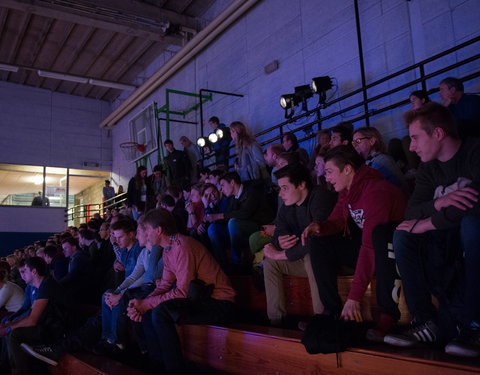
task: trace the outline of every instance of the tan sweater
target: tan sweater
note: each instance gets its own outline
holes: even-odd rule
[[[171,247],[166,247],[163,252],[164,266],[162,278],[157,284],[157,288],[146,298],[145,302],[149,308],[154,308],[164,301],[177,298],[187,298],[188,290],[190,282],[194,279],[199,279],[203,281],[208,285],[213,284],[214,288],[211,297],[215,299],[234,302],[235,292],[230,283],[228,278],[210,253],[202,244],[192,238],[179,234],[172,238]],[[171,288],[175,281],[177,286]]]

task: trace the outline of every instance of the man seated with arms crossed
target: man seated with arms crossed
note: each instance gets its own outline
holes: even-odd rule
[[[234,308],[234,300],[235,294],[228,279],[207,249],[196,240],[178,233],[172,213],[160,208],[148,212],[145,218],[145,226],[148,243],[163,247],[164,270],[161,280],[157,281],[157,288],[145,299],[133,299],[129,302],[128,315],[133,321],[141,321],[144,325],[149,353],[153,359],[162,360],[167,371],[174,373],[183,374],[186,370],[180,343],[175,324],[217,324],[229,318]]]
[[[338,200],[334,209],[326,221],[313,223],[307,227],[302,235],[302,243],[307,245],[307,238],[312,235],[308,240],[311,262],[320,294],[326,313],[349,320],[363,321],[361,304],[366,290],[376,272],[377,282],[377,302],[381,313],[376,329],[382,340],[384,335],[400,317],[398,307],[392,297],[392,291],[395,287],[395,263],[389,260],[386,244],[378,251],[375,245],[377,229],[389,223],[400,223],[403,218],[406,202],[404,194],[395,186],[383,179],[379,172],[365,165],[361,156],[350,146],[341,145],[333,148],[325,156],[325,177],[339,194]],[[337,287],[337,268],[342,265],[355,269],[354,275],[348,297],[343,308]]]
[[[408,307],[413,316],[412,328],[399,335],[388,335],[384,340],[391,345],[410,346],[419,342],[442,343],[457,335],[457,323],[461,329],[460,334],[445,347],[446,352],[453,355],[472,357],[480,356],[480,209],[478,201],[480,185],[480,140],[474,138],[461,140],[454,120],[448,109],[432,101],[416,111],[409,111],[405,115],[411,141],[410,149],[419,155],[422,162],[416,176],[416,185],[406,212],[406,220],[399,225],[394,236],[394,249],[403,284]],[[451,290],[455,288],[455,263],[464,262],[464,268],[460,285],[463,303],[452,300]],[[432,293],[436,296],[440,304],[438,312],[431,302]]]
[[[301,164],[286,166],[275,172],[280,190],[279,195],[285,204],[280,207],[276,220],[276,227],[272,242],[264,246],[265,259],[264,264],[264,276],[267,301],[267,312],[272,326],[281,325],[282,321],[286,316],[285,297],[283,285],[283,275],[291,275],[301,277],[308,277],[312,299],[314,314],[321,314],[323,309],[310,261],[309,249],[301,244],[300,237],[303,231],[312,221],[319,222],[326,220],[336,203],[336,193],[321,187],[313,187],[309,170]]]
[[[48,276],[47,266],[44,260],[38,257],[33,257],[21,261],[19,268],[22,277],[27,285],[23,306],[0,326],[0,336],[7,336],[7,343],[10,366],[20,374],[32,374],[31,363],[28,356],[21,347],[22,343],[50,342],[64,335],[69,327],[67,323],[69,315],[69,299],[59,284]]]

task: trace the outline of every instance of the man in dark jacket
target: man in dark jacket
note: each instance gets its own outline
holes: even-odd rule
[[[264,275],[268,316],[272,325],[279,325],[286,316],[285,296],[283,286],[283,275],[291,275],[299,277],[308,277],[311,291],[313,309],[315,314],[322,314],[323,308],[310,261],[309,249],[301,244],[300,237],[303,231],[312,221],[321,222],[327,219],[336,202],[336,193],[319,186],[314,188],[311,180],[310,173],[307,168],[301,165],[288,165],[275,172],[280,190],[279,195],[285,204],[280,207],[276,220],[276,227],[272,242],[264,246]]]
[[[245,185],[241,183],[240,176],[235,172],[231,172],[224,175],[220,180],[221,189],[223,194],[229,198],[229,204],[225,213],[209,214],[206,215],[206,221],[213,222],[224,219],[227,221],[227,225],[218,225],[214,231],[209,231],[209,237],[217,260],[222,267],[226,264],[225,254],[225,250],[230,247],[232,251],[231,255],[234,264],[240,264],[242,255],[246,256],[250,253],[248,240],[250,235],[260,229],[261,225],[272,220],[274,213],[272,208],[267,205],[264,186],[263,184],[253,184]]]
[[[165,158],[167,164],[168,172],[168,176],[170,185],[176,185],[182,187],[190,181],[190,168],[191,170],[190,161],[188,156],[184,151],[176,150],[172,140],[168,139],[164,142],[165,147],[169,153]]]

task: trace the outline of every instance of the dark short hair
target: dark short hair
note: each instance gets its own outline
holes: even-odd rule
[[[180,197],[182,193],[182,189],[177,185],[170,185],[167,189],[167,193],[175,198],[179,198]]]
[[[353,131],[353,124],[350,122],[345,121],[339,123],[330,129],[332,133],[336,133],[340,134],[342,142],[345,141],[351,142],[352,141]]]
[[[136,232],[136,223],[134,220],[127,218],[128,219],[124,219],[117,221],[111,225],[110,229],[113,230],[121,230],[126,233]]]
[[[216,116],[212,116],[208,121],[208,122],[212,122],[214,123],[219,124],[220,122],[219,118]]]
[[[278,157],[287,161],[287,164],[301,164],[300,158],[298,153],[294,152],[286,152],[286,151],[279,154]]]
[[[215,177],[220,177],[224,175],[225,173],[225,171],[221,169],[216,169],[211,171],[210,170],[209,175],[211,175]]]
[[[158,171],[163,172],[162,166],[160,165],[155,165],[153,169],[153,173],[154,172]]]
[[[146,213],[144,223],[148,224],[154,228],[161,227],[164,233],[169,236],[177,234],[178,232],[175,219],[172,213],[163,208],[157,208],[151,210]]]
[[[452,114],[448,108],[436,102],[428,102],[419,109],[407,111],[403,116],[408,128],[415,121],[419,121],[423,130],[429,135],[431,135],[435,128],[442,128],[446,135],[459,140],[459,136],[457,126]]]
[[[278,179],[287,177],[292,184],[297,188],[303,181],[309,191],[311,190],[313,185],[310,172],[306,167],[301,164],[289,164],[274,172],[275,177]]]
[[[8,262],[6,261],[0,261],[0,281],[3,281],[7,280],[9,273],[10,275],[11,268]]]
[[[414,96],[420,99],[425,101],[424,103],[430,102],[430,99],[426,91],[422,90],[416,90],[411,93],[410,92],[409,98],[412,96]]]
[[[24,259],[20,262],[19,267],[23,267],[26,266],[31,270],[36,270],[38,275],[42,277],[46,276],[48,271],[48,268],[46,262],[41,258],[36,256],[25,259]]]
[[[199,172],[199,174],[205,175],[206,173],[206,175],[210,174],[210,169],[207,167],[203,167],[205,168],[201,168]]]
[[[270,145],[269,146],[273,154],[278,155],[279,155],[283,152],[285,152],[285,149],[283,145],[279,143],[274,143]]]
[[[53,259],[59,252],[59,250],[57,246],[55,246],[49,245],[44,248],[44,254],[48,256]]]
[[[173,207],[175,206],[175,202],[174,198],[171,195],[165,194],[160,197],[159,202],[162,205],[168,207]],[[145,219],[144,220],[145,222]]]
[[[292,143],[292,150],[296,150],[299,146],[297,137],[296,136],[293,132],[288,132],[283,134],[282,139],[282,141],[284,137]]]
[[[87,240],[93,240],[96,238],[96,234],[94,231],[87,229],[81,229],[79,232],[79,236]]]
[[[220,180],[224,180],[230,183],[232,181],[233,181],[238,185],[242,184],[241,183],[241,179],[238,173],[236,172],[228,172],[221,177]]]
[[[204,184],[203,183],[201,190],[201,195],[203,195],[207,189],[212,188],[218,192],[218,191],[217,187],[214,184],[208,183]]]
[[[169,144],[173,145],[173,141],[171,139],[167,139],[164,141],[164,145]]]
[[[77,239],[73,237],[65,237],[61,242],[62,244],[67,243],[71,245],[76,247],[77,249],[79,246],[79,244]]]
[[[326,154],[324,160],[326,161],[324,162],[331,161],[342,171],[346,165],[350,165],[356,172],[365,162],[363,159],[356,151],[351,145],[339,145],[329,150]]]
[[[454,88],[458,91],[464,92],[464,87],[463,83],[460,79],[453,77],[446,77],[448,78],[444,78],[440,83],[440,84],[444,84],[449,88]]]

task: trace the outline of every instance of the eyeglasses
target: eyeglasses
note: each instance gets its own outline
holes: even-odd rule
[[[370,137],[360,137],[362,138],[358,138],[352,141],[353,146],[354,145],[358,145],[360,144],[362,140],[366,139],[370,139]]]

